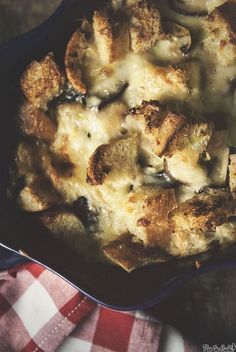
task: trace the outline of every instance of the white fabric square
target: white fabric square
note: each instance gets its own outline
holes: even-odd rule
[[[77,352],[81,351],[86,352],[90,352],[91,350],[92,343],[90,342],[84,341],[73,337],[69,337],[65,339],[65,340],[57,350],[57,352]]]
[[[185,350],[184,345],[184,341],[182,335],[174,328],[168,325],[166,325],[165,324],[164,329],[162,336],[162,347],[160,351],[163,352],[184,352]]]
[[[31,337],[37,334],[37,332],[58,312],[57,308],[48,293],[40,283],[36,280],[27,290],[16,302],[13,306],[13,308],[17,313],[22,320],[27,330]]]

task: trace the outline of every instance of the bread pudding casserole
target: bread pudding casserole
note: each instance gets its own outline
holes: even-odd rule
[[[233,148],[236,144],[236,28],[236,2],[232,0],[194,0],[112,0],[104,7],[95,11],[91,18],[82,18],[77,29],[72,35],[64,52],[64,65],[60,65],[53,52],[29,64],[21,78],[22,101],[19,107],[17,119],[19,140],[12,167],[11,194],[19,208],[26,212],[32,213],[51,235],[70,246],[88,261],[104,261],[119,265],[129,272],[142,265],[200,254],[216,246],[224,248],[236,242],[236,155]]]

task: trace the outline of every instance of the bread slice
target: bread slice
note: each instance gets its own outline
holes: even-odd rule
[[[150,142],[153,150],[156,155],[161,156],[166,148],[168,143],[185,123],[186,119],[183,115],[176,115],[175,113],[168,111],[166,112],[162,109],[157,101],[143,101],[141,105],[137,107],[130,110],[127,115],[126,119],[135,119],[139,124],[140,130],[143,136],[147,138]]]
[[[236,192],[236,154],[231,154],[229,157],[230,161],[229,168],[229,182],[230,190],[233,194],[234,193]]]
[[[175,134],[174,138],[170,142],[167,149],[166,149],[164,155],[170,157],[176,153],[188,149],[191,153],[191,150],[198,152],[198,154],[202,153],[206,149],[213,131],[213,125],[210,123],[201,122],[199,123],[187,124]]]
[[[45,210],[50,208],[55,205],[60,203],[61,201],[60,197],[49,182],[45,179],[38,177],[33,180],[30,184],[23,188],[19,195],[18,200],[18,204],[20,208],[26,211],[31,212],[37,212]]]
[[[152,2],[148,0],[138,0],[130,7],[131,19],[130,30],[131,48],[134,53],[144,52],[151,48],[161,36],[162,31],[161,26],[161,21],[159,12]]]
[[[42,139],[48,142],[52,142],[55,136],[57,128],[55,124],[46,114],[42,109],[36,108],[27,101],[21,106],[19,113],[20,125],[20,129],[23,134],[28,136],[35,137]]]
[[[88,21],[84,19],[81,25],[73,34],[71,38],[68,43],[65,55],[65,64],[66,74],[69,81],[74,89],[84,95],[87,91],[87,88],[82,78],[82,70],[87,49],[88,49],[91,43],[90,39],[92,35],[92,28]]]
[[[156,247],[148,248],[143,245],[142,241],[136,239],[137,238],[130,234],[125,234],[120,236],[115,240],[103,247],[103,251],[108,259],[128,272],[132,272],[134,270],[138,267],[149,264],[168,261],[171,257],[164,253],[160,248]]]
[[[171,230],[172,230],[170,250],[172,254],[184,256],[197,254],[208,250],[210,245],[216,241],[215,233],[216,227],[228,222],[228,217],[235,215],[236,203],[233,197],[227,189],[207,189],[202,193],[198,194],[192,198],[178,205],[178,207],[172,211],[169,215]]]
[[[115,178],[118,174],[119,178],[125,175],[128,176],[135,173],[137,167],[138,149],[137,142],[136,138],[129,137],[129,138],[120,139],[112,143],[99,146],[92,155],[89,160],[89,165],[87,171],[87,182],[93,185],[101,185],[109,175],[109,179]]]
[[[236,1],[230,0],[225,3],[214,10],[208,17],[205,23],[205,27],[206,33],[204,41],[203,40],[205,50],[207,50],[210,54],[215,56],[220,64],[224,66],[234,64],[236,59],[236,23],[235,19],[236,5]]]
[[[141,240],[143,241],[144,245],[148,247],[157,246],[164,249],[168,248],[171,233],[168,218],[169,213],[177,206],[174,189],[159,189],[158,187],[150,185],[151,186],[141,186],[138,190],[131,193],[128,199],[126,211],[127,211],[127,223],[129,232],[133,234]]]
[[[125,14],[122,13],[122,18],[117,16],[115,17],[113,12],[107,9],[103,9],[105,10],[95,11],[93,17],[93,25],[94,37],[98,53],[100,58],[100,62],[104,65],[107,65],[112,63],[118,59],[121,59],[124,55],[130,51],[130,42],[128,26],[128,22]]]
[[[46,109],[49,101],[56,97],[60,94],[65,82],[64,77],[61,73],[55,61],[52,53],[50,53],[39,62],[35,61],[31,63],[23,74],[21,78],[21,88],[24,94],[30,103],[33,107],[38,108]]]

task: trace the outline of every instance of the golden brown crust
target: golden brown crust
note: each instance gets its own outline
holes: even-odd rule
[[[113,262],[121,267],[128,272],[131,272],[137,268],[141,266],[159,262],[164,262],[170,260],[170,257],[167,255],[157,247],[153,248],[146,248],[141,241],[137,241],[134,236],[129,234],[125,234],[120,236],[114,241],[103,247],[104,254]]]
[[[107,12],[103,10],[104,11],[95,11],[93,17],[93,25],[95,41],[100,57],[101,62],[106,65],[112,63],[115,58],[114,39],[113,28],[110,17],[109,18]]]
[[[38,62],[34,60],[28,67],[24,73],[21,78],[21,88],[24,94],[30,103],[33,107],[38,108],[47,109],[47,103],[54,98],[59,95],[64,84],[64,78],[55,62],[52,52]]]
[[[204,42],[205,49],[212,55],[213,59],[217,58],[221,65],[230,65],[235,63],[236,57],[236,23],[235,19],[236,5],[236,1],[228,1],[217,8],[209,15],[205,25],[206,31],[206,38]]]
[[[168,111],[168,112],[161,111],[160,104],[156,101],[143,101],[139,107],[131,109],[127,115],[141,122],[142,133],[149,139],[152,145],[153,150],[158,156],[162,155],[169,142],[183,125],[185,124],[186,120],[183,115],[177,115],[172,112]]]
[[[172,140],[169,142],[168,146],[164,152],[165,156],[171,157],[175,153],[187,149],[195,151],[199,153],[199,154],[203,152],[206,148],[210,139],[212,132],[214,126],[210,123],[198,123],[190,124],[188,123],[176,133]]]
[[[130,32],[131,44],[131,49],[136,53],[145,51],[151,48],[160,37],[161,35],[161,22],[160,15],[157,9],[150,0],[139,0],[133,4],[130,8],[131,18]]]
[[[129,231],[142,240],[146,246],[150,247],[158,245],[160,247],[164,249],[168,248],[171,235],[168,217],[169,213],[177,206],[174,189],[158,189],[157,187],[149,186],[141,187],[137,192],[132,193],[129,198],[127,208],[127,214],[129,226]]]
[[[50,118],[46,115],[44,111],[39,108],[33,107],[29,102],[25,102],[21,107],[19,112],[20,124],[20,128],[23,134],[26,135],[36,137],[44,140],[48,142],[52,142],[55,136],[57,128]]]
[[[91,30],[92,32],[91,26],[88,21],[84,19],[81,26],[74,32],[71,38],[68,43],[65,55],[65,64],[66,74],[69,81],[75,90],[80,92],[82,94],[86,94],[87,90],[86,86],[82,80],[82,70],[85,53],[88,48],[90,44]]]
[[[137,157],[137,141],[132,138],[127,138],[125,139],[120,139],[112,143],[99,146],[92,155],[89,160],[89,165],[87,171],[87,182],[93,185],[101,185],[104,181],[108,174],[113,172],[122,172],[127,173],[134,169],[136,165]]]
[[[235,214],[236,205],[235,201],[232,196],[228,190],[222,189],[210,189],[212,190],[207,190],[182,203],[178,205],[178,207],[171,212],[169,216],[170,220],[171,228],[173,232],[184,232],[189,233],[195,230],[202,232],[214,231],[216,227],[222,224],[227,222],[229,217]]]

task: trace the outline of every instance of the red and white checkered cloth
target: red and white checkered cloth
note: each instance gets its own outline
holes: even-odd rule
[[[140,312],[119,312],[100,307],[90,300],[82,295],[74,288],[56,275],[43,267],[34,263],[28,263],[17,267],[9,272],[0,272],[0,352],[52,352],[56,351],[63,352],[147,352],[160,351],[160,341],[161,339],[161,351],[172,352],[182,352],[199,351],[174,331],[170,332],[157,321]],[[163,344],[163,335],[168,336]]]

